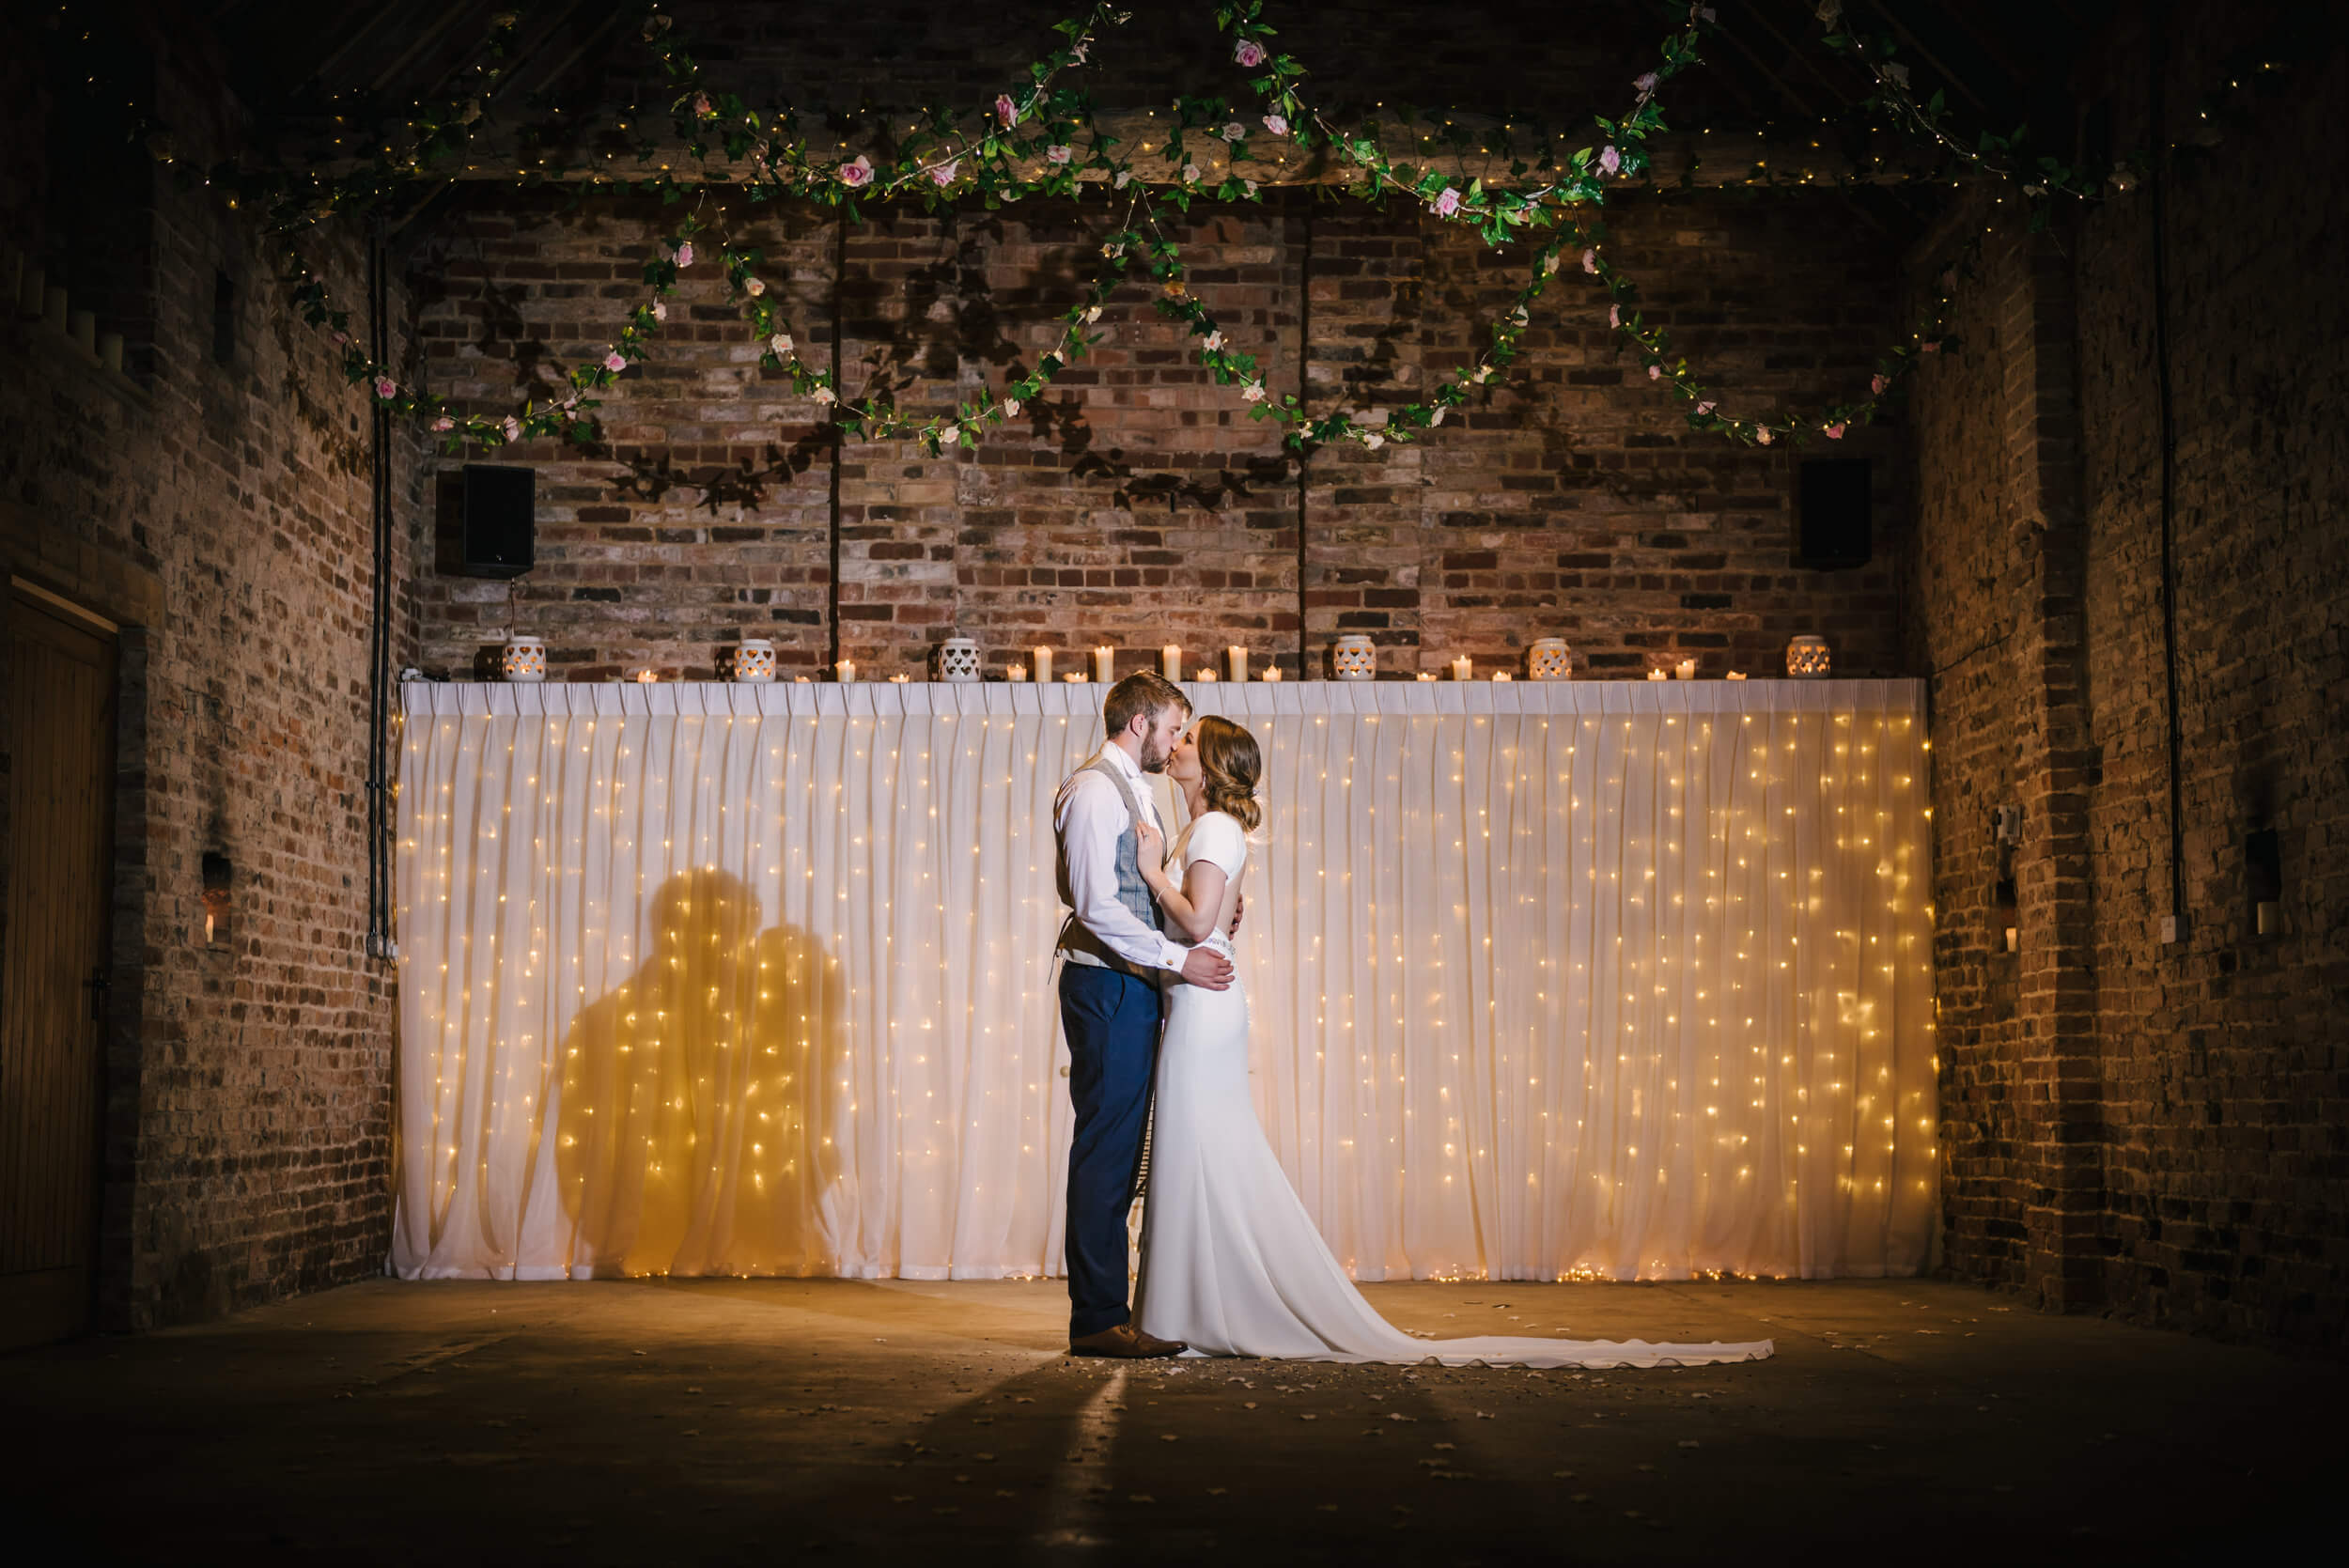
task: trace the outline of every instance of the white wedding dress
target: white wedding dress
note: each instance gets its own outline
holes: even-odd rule
[[[1229,989],[1219,992],[1177,983],[1171,987],[1158,1067],[1136,1317],[1143,1332],[1186,1343],[1192,1354],[1346,1362],[1483,1364],[1594,1368],[1678,1366],[1759,1359],[1772,1355],[1773,1342],[1685,1344],[1500,1337],[1422,1340],[1396,1329],[1372,1310],[1330,1250],[1286,1177],[1256,1119],[1248,1080],[1248,1002],[1237,974]],[[1248,856],[1245,831],[1226,813],[1206,813],[1191,822],[1172,850],[1178,879],[1196,860],[1211,861],[1237,885]],[[1207,944],[1232,957],[1230,940],[1219,930]]]

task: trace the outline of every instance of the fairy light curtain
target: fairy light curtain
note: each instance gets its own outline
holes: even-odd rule
[[[1925,1265],[1937,1198],[1923,733],[1915,681],[1196,685],[1194,702],[1249,724],[1267,752],[1267,804],[1240,939],[1258,1113],[1312,1213],[1357,1278],[1910,1274]],[[401,1044],[397,1270],[405,1277],[555,1277],[658,1272],[985,1278],[1057,1273],[1069,1114],[1052,986],[1052,792],[1098,743],[1100,688],[993,685],[415,685],[407,688],[400,798]]]

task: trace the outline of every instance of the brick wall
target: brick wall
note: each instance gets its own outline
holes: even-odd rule
[[[626,377],[606,408],[608,448],[501,452],[541,470],[539,567],[509,585],[428,569],[418,583],[423,663],[461,675],[505,630],[545,636],[553,666],[570,678],[609,679],[636,665],[707,677],[741,635],[770,637],[786,670],[821,671],[837,648],[868,674],[922,673],[929,647],[958,629],[995,668],[1039,642],[1072,650],[1108,642],[1139,668],[1170,638],[1198,652],[1240,641],[1290,670],[1317,673],[1336,633],[1369,631],[1392,676],[1472,654],[1481,667],[1515,665],[1532,637],[1564,634],[1596,675],[1626,675],[1694,653],[1707,670],[1769,671],[1796,631],[1826,631],[1851,673],[1894,673],[1900,664],[1894,553],[1905,526],[1903,464],[1893,429],[1857,430],[1839,452],[1879,459],[1879,562],[1841,574],[1791,567],[1790,458],[1690,436],[1672,402],[1617,357],[1598,293],[1574,273],[1553,287],[1508,380],[1423,445],[1324,451],[1301,468],[1237,396],[1190,364],[1143,284],[1121,289],[1100,321],[1109,341],[1067,370],[1015,427],[940,458],[902,442],[851,442],[834,458],[815,408],[757,369],[711,266],[698,266],[650,361]],[[1524,251],[1493,255],[1415,212],[1315,204],[1302,194],[1263,206],[1198,210],[1177,231],[1199,295],[1281,391],[1301,389],[1313,407],[1400,402],[1468,360],[1531,261]],[[1044,351],[1110,221],[1100,204],[935,218],[879,214],[862,227],[810,211],[762,212],[746,228],[791,301],[794,334],[824,362],[836,315],[849,389],[885,384],[908,409],[942,409]],[[1859,385],[1893,326],[1890,241],[1838,196],[1751,200],[1722,194],[1629,201],[1616,222],[1622,264],[1653,281],[1652,308],[1745,407],[1819,401]],[[623,204],[567,214],[553,199],[501,194],[452,218],[416,265],[428,385],[488,409],[552,383],[546,366],[599,352],[631,297],[660,214]],[[420,516],[420,542],[446,524]]]
[[[2349,1088],[2338,932],[2349,924],[2343,696],[2349,618],[2336,586],[2347,566],[2342,370],[2315,346],[2340,341],[2344,324],[2326,250],[2344,220],[2344,159],[2320,108],[2349,86],[2338,47],[2252,104],[2215,147],[2181,153],[2166,184],[2167,368],[2175,413],[2174,589],[2186,940],[2165,947],[2157,924],[2170,908],[2170,733],[2164,652],[2160,427],[2150,192],[2101,205],[2061,239],[2030,240],[1997,221],[1960,326],[1965,343],[1928,377],[1917,403],[1919,530],[1914,557],[1918,661],[1933,672],[1938,973],[1951,1266],[2053,1306],[2094,1308],[2233,1336],[2336,1346],[2349,1313],[2349,1173],[2341,1154]],[[2186,140],[2213,68],[2263,21],[2182,8],[2165,77],[2169,135]],[[2148,142],[2150,40],[2129,20],[2083,83],[2083,102],[2108,102],[2118,147]],[[2285,867],[2280,933],[2256,936],[2246,882],[2245,838],[2275,830]],[[2003,862],[1989,830],[1995,804],[2024,807],[2023,840]],[[2002,869],[2015,879],[2015,913],[1996,902]],[[2004,924],[2019,924],[2021,953],[2003,952]]]
[[[151,362],[129,374],[106,371],[60,336],[7,311],[0,342],[11,368],[0,384],[0,532],[8,568],[125,624],[115,905],[117,971],[109,1032],[101,1323],[118,1327],[164,1325],[378,1272],[388,1224],[393,976],[364,957],[370,485],[364,410],[319,336],[291,318],[252,225],[212,194],[161,178],[125,190],[111,215],[136,227],[152,261]],[[197,66],[165,67],[160,104],[194,159],[225,146],[226,100]],[[49,231],[42,147],[13,143],[10,232],[16,242],[70,258],[81,237]],[[204,943],[201,856],[225,853],[234,864],[231,940]],[[216,273],[230,276],[241,300],[229,364],[212,360]],[[363,302],[357,247],[346,239],[326,257],[346,298]]]

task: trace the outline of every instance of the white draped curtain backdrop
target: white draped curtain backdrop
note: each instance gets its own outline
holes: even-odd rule
[[[1195,705],[1247,724],[1264,748],[1266,823],[1255,838],[1240,950],[1258,1115],[1312,1215],[1356,1279],[1912,1274],[1927,1263],[1937,1201],[1926,790],[1920,682],[1843,681],[1201,684]],[[409,1278],[713,1273],[985,1278],[1058,1274],[1069,1107],[1053,989],[1053,791],[1101,742],[1098,685],[438,685],[406,686],[398,822],[402,963],[396,1271]]]

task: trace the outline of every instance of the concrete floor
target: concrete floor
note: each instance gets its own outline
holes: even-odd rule
[[[2103,1322],[2040,1316],[1971,1288],[1915,1281],[1657,1285],[1392,1284],[1367,1287],[1375,1306],[1410,1329],[1688,1340],[1776,1338],[1774,1360],[1719,1368],[1592,1374],[1224,1361],[1115,1365],[1060,1354],[1066,1300],[1058,1284],[701,1281],[514,1285],[366,1283],[146,1339],[94,1340],[0,1358],[0,1412],[22,1446],[1,1472],[12,1548],[44,1539],[79,1560],[644,1562],[1190,1560],[1500,1562],[1851,1554],[1843,1560],[2165,1560],[2280,1545],[2341,1481],[2343,1369]]]

